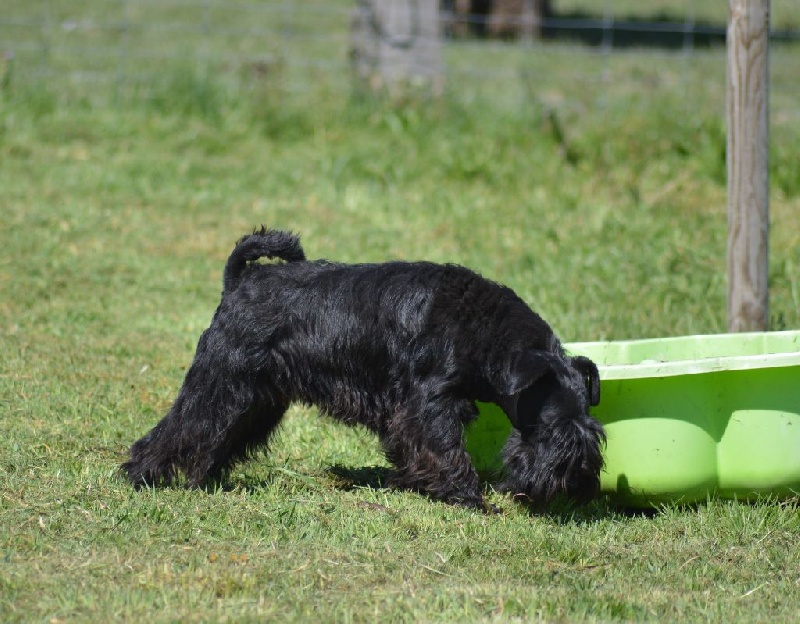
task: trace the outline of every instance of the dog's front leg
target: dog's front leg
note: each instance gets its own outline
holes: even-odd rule
[[[463,423],[474,418],[476,408],[472,402],[445,397],[429,398],[419,397],[400,410],[389,420],[387,433],[382,438],[387,457],[397,468],[388,485],[394,487],[415,490],[447,503],[487,510],[481,493],[479,477],[464,446],[463,439]]]

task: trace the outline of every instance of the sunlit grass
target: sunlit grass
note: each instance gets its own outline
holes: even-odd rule
[[[507,66],[536,79],[494,98],[490,86],[453,83],[442,101],[379,102],[338,95],[323,84],[306,100],[283,88],[279,77],[235,85],[179,64],[131,100],[115,106],[77,101],[43,84],[0,93],[0,423],[0,619],[7,621],[184,621],[272,619],[295,621],[472,621],[541,620],[792,621],[798,619],[797,506],[768,501],[754,505],[715,501],[691,509],[667,508],[651,515],[627,514],[599,501],[585,509],[532,516],[505,497],[487,492],[505,515],[484,516],[379,487],[386,464],[372,435],[322,420],[311,409],[293,408],[269,455],[237,467],[223,487],[212,491],[165,490],[134,492],[115,473],[129,446],[165,413],[220,296],[222,266],[236,238],[261,223],[300,232],[308,255],[353,262],[415,257],[464,264],[513,287],[568,340],[618,339],[725,331],[725,283],[724,76],[704,80],[705,89],[689,89],[720,64],[719,55],[698,56],[698,73],[653,67],[650,56],[585,57],[554,48],[535,60],[508,49]],[[800,136],[790,116],[775,120],[772,145],[771,319],[773,329],[800,327],[800,188],[795,174]],[[587,88],[571,76],[603,74],[599,89]]]

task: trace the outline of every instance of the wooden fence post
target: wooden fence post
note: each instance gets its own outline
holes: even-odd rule
[[[728,275],[728,330],[733,332],[766,330],[768,325],[768,244],[769,222],[768,133],[768,91],[769,0],[729,0],[729,19],[727,33],[727,124],[728,232],[727,267]]]
[[[357,0],[351,21],[350,53],[352,66],[358,80],[376,91],[402,91],[407,88],[428,90],[437,95],[442,92],[444,84],[444,71],[441,48],[438,0]]]

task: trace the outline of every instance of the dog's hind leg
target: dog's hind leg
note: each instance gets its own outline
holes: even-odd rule
[[[206,438],[203,445],[197,447],[185,467],[189,486],[199,486],[207,482],[219,479],[225,471],[237,462],[246,458],[259,448],[267,445],[269,439],[278,426],[288,406],[286,402],[273,400],[257,395],[247,408],[237,413],[231,413],[214,433]]]
[[[154,485],[171,482],[177,469],[185,471],[189,486],[198,486],[220,477],[225,470],[237,461],[245,458],[260,446],[265,445],[282,418],[287,406],[286,402],[270,398],[246,384],[234,389],[230,383],[205,387],[203,392],[195,394],[185,392],[185,385],[169,413],[153,430],[132,446],[131,459],[121,467],[135,486]]]
[[[280,421],[288,404],[278,392],[270,392],[271,386],[253,370],[252,362],[218,343],[219,335],[209,330],[201,339],[195,359],[187,374],[179,394],[166,417],[132,447],[130,460],[121,466],[134,486],[168,484],[179,470],[185,472],[189,485],[197,486],[219,477],[226,468],[266,442]]]
[[[479,477],[464,446],[463,437],[463,424],[474,418],[476,409],[472,402],[442,398],[436,399],[428,398],[416,401],[390,419],[387,433],[381,437],[387,457],[397,468],[389,483],[390,486],[410,489],[424,493],[435,499],[463,506],[487,509],[481,493]]]

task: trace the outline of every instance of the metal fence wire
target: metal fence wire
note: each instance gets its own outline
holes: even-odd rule
[[[351,87],[353,51],[352,23],[359,10],[384,43],[397,48],[409,47],[431,26],[420,8],[426,0],[5,0],[0,15],[0,79],[4,84],[47,83],[67,97],[118,98],[144,90],[171,67],[183,66],[234,84],[262,74],[280,74],[282,87],[294,93],[324,84],[330,90],[345,90]],[[490,94],[526,97],[534,89],[545,92],[556,80],[599,85],[604,89],[623,88],[616,73],[613,86],[604,77],[607,68],[632,56],[649,58],[677,81],[677,86],[686,91],[704,85],[710,73],[724,78],[724,45],[728,4],[717,0],[663,0],[647,4],[632,0],[479,0],[442,0],[435,30],[447,85],[480,87]],[[779,114],[800,117],[800,97],[796,68],[800,65],[800,0],[772,1],[773,105]],[[407,19],[395,21],[391,30],[381,19],[391,7],[405,6]],[[553,59],[559,60],[559,76],[553,76]],[[641,88],[632,74],[628,88]],[[541,7],[533,17],[524,7]],[[674,80],[666,79],[664,87],[675,89]],[[585,59],[573,67],[570,58]]]

